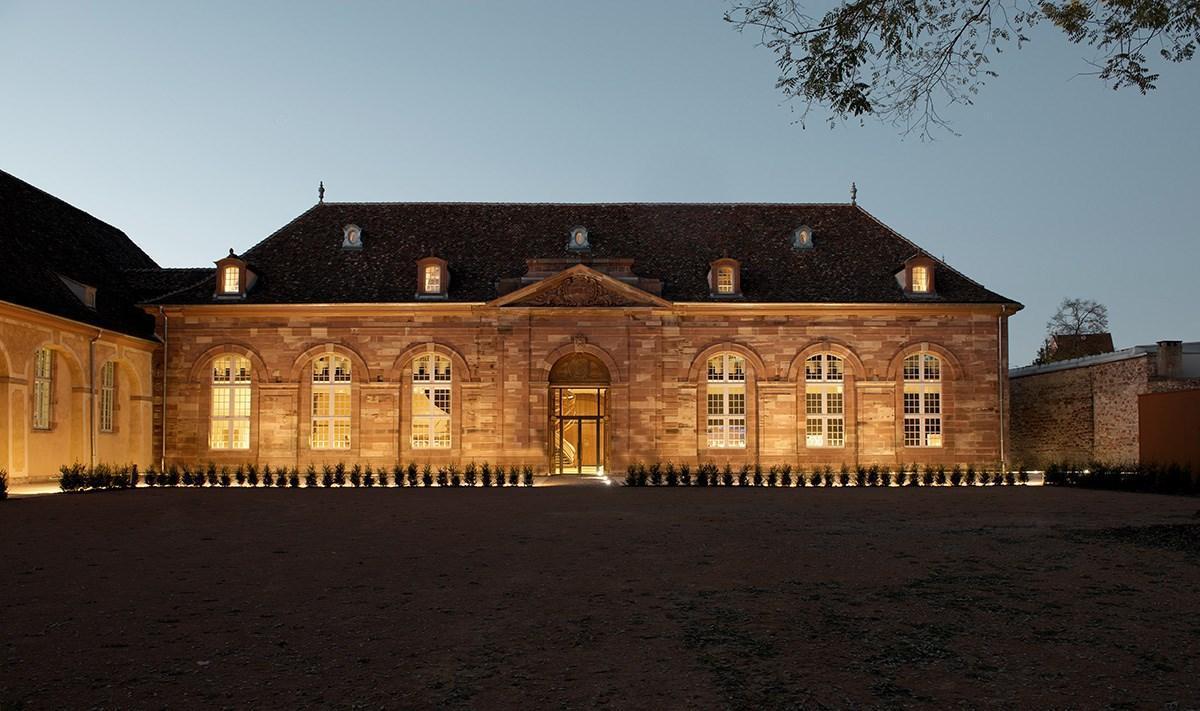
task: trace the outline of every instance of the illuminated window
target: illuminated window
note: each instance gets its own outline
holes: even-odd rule
[[[248,358],[236,355],[223,355],[213,360],[212,397],[209,446],[213,449],[249,449],[251,397],[251,367]]]
[[[427,293],[440,293],[441,289],[441,268],[436,265],[429,265],[424,268],[424,291]]]
[[[115,365],[111,360],[101,365],[100,379],[99,428],[101,432],[110,433],[114,431],[115,379]]]
[[[330,354],[313,359],[312,376],[312,417],[311,448],[316,449],[349,449],[351,441],[351,363],[347,357]]]
[[[51,422],[54,376],[54,354],[52,350],[44,348],[35,351],[35,365],[32,416],[32,425],[34,429],[47,430],[51,429]]]
[[[903,414],[904,446],[909,447],[942,447],[942,406],[941,361],[937,356],[927,352],[921,352],[905,357],[904,364]]]
[[[716,290],[718,294],[734,294],[734,277],[733,268],[728,266],[718,267],[717,274]]]
[[[240,269],[235,266],[226,266],[223,271],[223,287],[222,289],[224,293],[238,293],[240,290]]]
[[[444,356],[432,353],[417,357],[413,362],[412,381],[412,424],[411,445],[414,449],[435,448],[450,448],[451,442],[451,361]]]
[[[707,439],[709,448],[744,448],[746,444],[746,388],[745,361],[743,357],[727,353],[711,357],[707,363]]]
[[[928,293],[930,288],[929,279],[929,269],[925,266],[914,266],[911,271],[912,277],[912,282],[911,291],[919,293]]]
[[[843,382],[843,360],[834,354],[819,354],[807,358],[805,365],[805,382],[806,443],[808,447],[843,447],[845,443],[845,412]]]

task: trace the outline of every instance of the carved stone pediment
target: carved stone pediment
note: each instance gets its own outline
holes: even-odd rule
[[[591,307],[648,307],[669,305],[666,301],[654,295],[631,286],[584,266],[575,266],[560,273],[500,298],[492,303],[497,306],[586,308]]]

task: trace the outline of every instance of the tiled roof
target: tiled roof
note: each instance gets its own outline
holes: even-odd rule
[[[0,266],[0,300],[111,330],[141,337],[153,337],[153,319],[136,306],[140,295],[127,279],[128,269],[156,271],[158,265],[120,230],[0,170],[0,237],[5,251]],[[58,275],[96,288],[96,309],[85,306]]]
[[[242,255],[259,277],[245,303],[364,303],[416,301],[416,260],[433,254],[447,260],[450,275],[449,300],[479,302],[498,297],[497,281],[523,276],[528,258],[567,257],[568,230],[579,224],[587,228],[594,258],[632,258],[637,276],[663,280],[662,298],[674,301],[710,301],[707,275],[710,261],[726,255],[742,262],[742,289],[746,302],[893,303],[912,301],[955,303],[1015,303],[946,266],[938,267],[935,297],[911,297],[894,280],[906,260],[923,251],[857,206],[846,204],[655,204],[323,203],[316,205]],[[159,303],[192,304],[213,302],[213,270],[205,281],[155,299]],[[343,227],[349,223],[362,227],[362,250],[342,250]],[[791,232],[804,224],[814,229],[814,248],[793,250]]]
[[[1052,336],[1052,356],[1054,360],[1063,360],[1079,358],[1113,352],[1114,346],[1111,334],[1106,332],[1093,334],[1060,334]]]

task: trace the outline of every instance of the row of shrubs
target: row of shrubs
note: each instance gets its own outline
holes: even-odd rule
[[[237,486],[287,488],[342,487],[447,487],[504,487],[533,486],[535,470],[530,466],[493,467],[486,462],[481,465],[471,463],[460,469],[457,465],[433,468],[429,463],[421,467],[411,461],[405,468],[398,464],[390,468],[355,465],[340,463],[318,467],[310,464],[306,469],[249,465],[218,466],[214,463],[195,467],[171,465],[161,472],[151,468],[140,476],[136,467],[100,464],[90,469],[81,464],[60,467],[60,485],[63,491],[136,487],[140,483],[149,487],[224,487]]]
[[[736,471],[730,463],[721,468],[712,463],[700,464],[694,471],[687,463],[677,467],[672,463],[663,464],[656,462],[651,464],[632,464],[628,467],[623,484],[627,486],[718,486],[815,487],[960,486],[993,486],[1027,484],[1030,476],[1024,469],[1014,472],[955,466],[948,470],[943,466],[901,466],[894,470],[888,466],[860,466],[852,468],[845,464],[836,472],[830,465],[808,471],[788,465],[771,466],[765,470],[759,465],[744,464]]]
[[[1200,495],[1200,476],[1196,476],[1189,466],[1176,464],[1165,465],[1149,464],[1136,464],[1118,465],[1095,463],[1085,466],[1063,463],[1055,463],[1048,466],[1045,472],[1045,485],[1062,486],[1182,495]]]

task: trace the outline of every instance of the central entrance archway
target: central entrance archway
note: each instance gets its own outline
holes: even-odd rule
[[[596,357],[583,353],[573,353],[560,358],[550,370],[550,444],[551,454],[550,471],[555,474],[603,474],[605,470],[608,430],[607,424],[609,372],[605,365]]]

